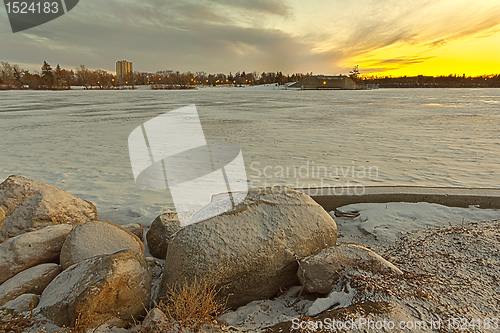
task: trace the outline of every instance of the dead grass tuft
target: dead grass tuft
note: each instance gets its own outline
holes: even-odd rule
[[[154,327],[147,328],[140,331],[142,333],[149,333],[171,331],[175,331],[182,332],[185,328],[197,332],[205,324],[210,324],[219,323],[215,320],[227,310],[227,297],[224,299],[218,295],[221,289],[205,281],[200,281],[196,279],[191,283],[176,284],[168,288],[166,295],[160,303],[155,306],[166,315],[167,323],[159,323]]]
[[[164,312],[169,322],[177,323],[182,327],[192,327],[197,329],[206,323],[212,322],[227,310],[227,297],[223,302],[217,297],[220,289],[206,282],[200,281],[196,279],[191,283],[185,283],[181,285],[176,284],[169,288],[167,292],[166,297],[157,307]]]

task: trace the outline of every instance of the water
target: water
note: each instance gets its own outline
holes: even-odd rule
[[[295,91],[236,88],[213,88],[194,91],[153,91],[147,90],[125,91],[0,91],[0,181],[13,173],[45,182],[95,203],[102,218],[121,223],[139,222],[149,225],[155,216],[172,206],[169,191],[139,189],[134,182],[128,153],[127,138],[133,129],[153,117],[190,104],[196,104],[207,141],[228,141],[241,146],[250,186],[282,184],[297,186],[398,185],[476,187],[500,188],[500,89],[385,89],[366,91]]]

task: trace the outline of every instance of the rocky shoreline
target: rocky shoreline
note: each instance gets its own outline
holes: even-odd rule
[[[56,332],[71,327],[73,331],[122,332],[259,331],[280,332],[293,331],[294,320],[316,323],[327,318],[341,320],[365,318],[394,321],[428,321],[454,316],[498,317],[499,303],[498,294],[500,277],[494,268],[500,263],[498,220],[487,223],[405,233],[396,246],[376,248],[378,254],[361,245],[337,243],[337,225],[331,215],[304,193],[287,188],[261,189],[250,192],[246,199],[234,210],[182,228],[173,212],[158,216],[147,231],[145,247],[143,226],[139,224],[121,226],[108,221],[100,221],[94,204],[46,184],[18,176],[11,176],[0,185],[0,332]],[[462,301],[467,297],[474,298],[474,304],[463,311]],[[468,283],[483,292],[474,296],[466,289]],[[197,315],[189,317],[178,315],[187,311]],[[323,331],[301,326],[299,330]],[[437,331],[448,331],[444,325]],[[450,270],[453,265],[460,271]],[[197,309],[185,309],[198,305]]]

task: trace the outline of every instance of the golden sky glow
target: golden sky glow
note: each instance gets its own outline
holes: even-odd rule
[[[500,73],[500,33],[491,36],[475,39],[467,38],[463,40],[457,40],[445,45],[425,51],[421,50],[417,47],[395,45],[392,47],[382,48],[374,51],[370,54],[366,56],[361,56],[350,59],[364,69],[366,74],[373,75],[411,76],[420,75],[434,75],[432,76],[454,74],[458,75],[475,76]],[[394,59],[394,62],[381,60],[379,59]]]
[[[362,0],[354,2],[319,0],[311,3],[294,1],[295,24],[286,26],[290,21],[284,23],[285,30],[302,37],[313,45],[311,50],[318,55],[323,55],[330,58],[330,74],[341,69],[344,73],[355,65],[359,65],[362,74],[373,75],[411,76],[416,75],[447,75],[452,74],[472,76],[500,73],[500,2],[496,0],[471,1],[461,0],[438,0],[434,1],[418,0],[413,1],[371,0]]]

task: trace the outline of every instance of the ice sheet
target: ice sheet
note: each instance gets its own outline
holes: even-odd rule
[[[254,88],[220,88],[183,91],[152,91],[146,90],[124,91],[0,91],[0,181],[13,173],[46,182],[95,203],[102,217],[122,224],[137,222],[149,225],[158,214],[173,206],[169,190],[144,190],[135,185],[126,140],[132,131],[143,123],[165,112],[196,103],[207,142],[227,141],[238,145],[241,149],[251,187],[280,184],[298,186],[359,184],[366,185],[409,185],[432,186],[499,187],[500,171],[500,108],[500,89],[385,89],[366,91],[308,91],[274,90],[269,87]]]

